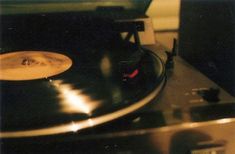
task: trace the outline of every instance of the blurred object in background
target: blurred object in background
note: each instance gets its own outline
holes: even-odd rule
[[[172,49],[172,43],[174,38],[178,38],[179,21],[180,7],[180,0],[153,0],[150,6],[147,11],[147,15],[151,18],[152,18],[153,26],[155,32],[155,36],[156,40],[167,48],[170,49]]]
[[[179,20],[180,4],[180,0],[153,0],[147,12],[147,15],[153,19],[153,24],[155,32],[156,31],[164,31],[173,30],[177,30],[179,26]]]
[[[201,1],[187,0],[182,0],[181,5],[180,25],[179,48],[179,54],[191,64],[207,76],[225,89],[230,93],[235,96],[235,66],[234,62],[235,58],[235,16],[235,0],[224,0],[210,1],[206,0]]]

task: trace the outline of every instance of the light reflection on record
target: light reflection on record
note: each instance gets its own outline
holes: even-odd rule
[[[158,95],[165,85],[164,67],[159,57],[151,53],[146,54],[141,64],[137,76],[126,81],[122,81],[119,77],[119,68],[112,64],[113,61],[112,56],[100,55],[97,60],[87,61],[91,58],[85,54],[77,56],[72,54],[68,54],[73,64],[69,70],[52,77],[35,80],[12,81],[2,80],[1,83],[3,89],[1,106],[2,108],[1,120],[2,126],[0,134],[0,138],[14,138],[31,137],[53,135],[67,133],[77,132],[84,129],[93,127],[113,120],[139,109],[150,102]],[[106,67],[105,63],[108,63],[110,67]]]
[[[76,132],[83,129],[92,127],[118,118],[136,110],[142,107],[151,101],[161,90],[164,85],[163,81],[155,90],[146,97],[139,101],[134,103],[131,105],[127,107],[112,113],[109,113],[105,115],[93,118],[90,118],[86,120],[78,121],[73,121],[70,123],[65,124],[52,127],[30,130],[21,131],[7,132],[1,132],[0,134],[0,138],[15,138],[30,137],[37,136],[52,135],[59,134],[63,133]]]
[[[86,95],[82,93],[82,91],[78,89],[74,90],[72,86],[69,84],[65,84],[60,80],[54,80],[56,81],[51,80],[50,82],[55,86],[55,88],[59,93],[58,98],[59,96],[60,101],[59,102],[61,106],[61,112],[66,113],[83,113],[89,115],[93,112],[92,111],[100,105],[100,102],[97,100],[93,100]]]

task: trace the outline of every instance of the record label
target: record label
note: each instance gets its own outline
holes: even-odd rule
[[[0,70],[1,68],[0,80],[15,80],[13,81],[29,80],[45,78],[53,76],[62,73],[67,70],[72,66],[72,60],[68,57],[62,54],[57,53],[53,52],[37,51],[16,51],[18,52],[13,52],[2,54],[0,56]]]

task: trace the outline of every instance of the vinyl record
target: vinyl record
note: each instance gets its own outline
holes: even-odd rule
[[[160,58],[149,51],[145,50],[146,54],[143,57],[140,63],[134,72],[124,77],[116,62],[120,60],[116,54],[121,51],[114,51],[119,49],[115,49],[111,52],[99,49],[94,49],[87,52],[73,52],[37,51],[9,52],[1,54],[2,67],[3,74],[7,65],[10,66],[9,70],[13,70],[12,80],[6,76],[1,81],[1,127],[0,138],[16,138],[51,135],[74,132],[99,125],[121,117],[142,107],[147,104],[158,95],[164,85],[164,66]],[[26,61],[27,65],[35,65],[35,61],[47,63],[51,65],[56,64],[50,68],[57,71],[53,74],[44,74],[42,66],[39,67],[38,72],[27,68],[21,72],[26,75],[26,79],[20,72],[14,70],[22,65],[22,62],[18,65],[14,62],[10,64],[2,60],[9,55],[13,59],[23,55],[28,58]],[[33,77],[27,79],[27,75],[31,72],[37,72]],[[57,61],[51,60],[51,56],[57,57]],[[125,51],[126,54],[133,51]],[[49,65],[44,68],[48,69]]]
[[[36,14],[6,15],[1,17],[2,21],[1,25],[2,37],[0,52],[1,52],[1,66],[3,73],[1,77],[1,127],[0,138],[15,138],[52,135],[74,132],[105,123],[123,116],[140,108],[151,101],[160,92],[164,85],[164,66],[161,61],[161,59],[149,51],[142,49],[145,54],[138,58],[137,63],[128,62],[136,59],[135,55],[140,49],[136,45],[125,41],[120,36],[120,32],[115,29],[115,21],[103,18],[93,18],[72,13],[60,14],[54,14]],[[126,64],[135,64],[130,70]]]

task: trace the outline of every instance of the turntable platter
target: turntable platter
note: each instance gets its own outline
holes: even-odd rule
[[[135,74],[130,75],[128,80],[123,81],[118,67],[113,63],[119,59],[113,54],[121,51],[114,51],[109,53],[101,52],[97,48],[97,52],[90,54],[89,51],[85,52],[56,53],[50,52],[35,52],[31,51],[7,53],[1,55],[2,67],[3,74],[0,81],[2,93],[1,96],[1,127],[0,138],[14,138],[31,137],[52,135],[68,133],[72,133],[99,125],[121,117],[142,107],[150,102],[160,93],[165,83],[164,66],[160,58],[148,50]],[[46,66],[41,66],[36,63],[44,63]],[[19,70],[23,75],[18,75]],[[43,70],[44,67],[50,70]],[[12,74],[8,73],[8,68]],[[21,66],[22,62],[26,64]]]
[[[72,63],[71,59],[64,55],[52,52],[34,51],[20,51],[18,52],[12,52],[0,55],[1,67],[1,72],[0,79],[3,80],[28,80],[44,78],[50,77],[58,74],[63,72],[67,70],[71,67]]]

